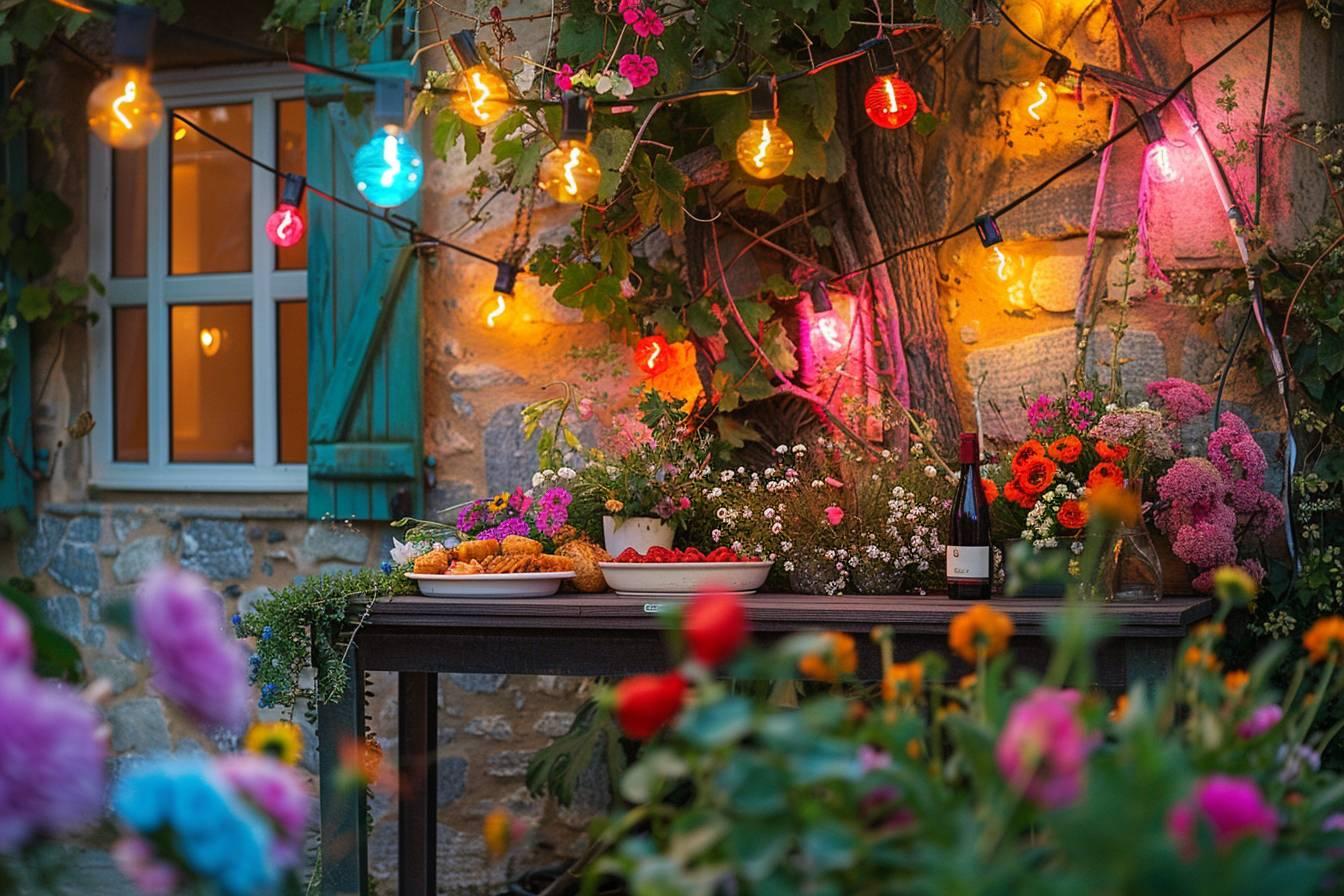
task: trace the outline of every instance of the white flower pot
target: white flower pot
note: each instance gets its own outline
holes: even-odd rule
[[[607,515],[603,517],[603,529],[605,548],[614,558],[627,548],[632,548],[641,553],[646,553],[651,547],[658,546],[670,549],[673,543],[674,529],[668,522],[654,517],[636,517],[624,518]]]

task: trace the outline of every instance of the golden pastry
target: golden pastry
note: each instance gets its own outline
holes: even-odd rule
[[[571,562],[576,575],[569,583],[577,590],[584,593],[595,593],[607,590],[607,584],[598,563],[611,561],[611,555],[602,548],[586,540],[578,539],[569,541],[557,548],[557,555]]]
[[[454,562],[447,570],[447,574],[452,575],[471,575],[480,574],[484,571],[480,562],[472,560]]]
[[[414,559],[413,564],[413,572],[419,574],[442,574],[447,571],[452,560],[451,556],[445,548],[435,548]]]
[[[500,551],[500,542],[494,539],[465,541],[459,544],[456,549],[458,560],[482,560],[488,557],[498,555]]]
[[[490,574],[514,574],[535,571],[536,558],[529,555],[502,555],[487,558],[481,562],[483,570]]]
[[[573,561],[567,557],[556,555],[542,554],[537,557],[537,572],[567,572],[574,571],[575,565]]]
[[[501,545],[503,555],[540,555],[543,550],[541,543],[533,539],[516,535],[509,535],[504,538]]]

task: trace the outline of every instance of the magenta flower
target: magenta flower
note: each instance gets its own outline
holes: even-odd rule
[[[29,626],[26,617],[15,607],[5,599],[0,598],[0,672],[12,669],[31,670],[34,658]]]
[[[133,609],[136,630],[148,648],[153,670],[152,685],[199,722],[235,730],[246,722],[248,697],[246,659],[236,643],[223,631],[220,601],[200,576],[163,565],[146,575],[136,593]]]
[[[595,413],[593,399],[586,397],[579,400],[577,407],[580,420],[587,421],[592,419]]]
[[[1263,797],[1254,781],[1248,778],[1214,775],[1200,780],[1190,798],[1172,808],[1167,821],[1168,832],[1184,855],[1191,856],[1197,851],[1197,827],[1205,825],[1211,830],[1216,846],[1223,848],[1245,837],[1257,837],[1269,841],[1275,839],[1278,822],[1276,813]]]
[[[0,763],[0,854],[11,853],[36,834],[64,834],[96,820],[102,809],[106,747],[99,729],[102,723],[98,713],[74,692],[36,677],[22,669],[0,670]]]
[[[832,527],[838,526],[845,517],[845,513],[843,509],[835,505],[831,505],[825,508],[825,514],[827,523]]]
[[[170,896],[177,891],[180,881],[178,872],[173,866],[157,858],[152,847],[142,837],[132,834],[121,837],[111,848],[111,857],[116,867],[139,891],[144,896]]]
[[[572,90],[574,70],[570,64],[564,63],[560,67],[555,77],[555,84],[557,89],[563,92]]]
[[[1055,399],[1047,394],[1040,394],[1026,410],[1026,417],[1029,425],[1034,433],[1043,436],[1052,436],[1054,432],[1054,423],[1061,414],[1055,404]]]
[[[617,10],[621,13],[623,21],[628,25],[633,25],[641,19],[643,4],[642,0],[620,0]]]
[[[642,13],[639,21],[632,24],[632,28],[638,36],[647,38],[661,36],[665,30],[665,26],[661,18],[653,9],[645,8]]]
[[[217,769],[225,781],[273,823],[278,834],[271,847],[272,858],[278,867],[285,868],[297,866],[302,858],[306,823],[313,797],[301,773],[295,768],[268,756],[240,753],[222,756],[217,761]]]
[[[1061,808],[1074,803],[1082,792],[1087,759],[1098,740],[1087,732],[1076,711],[1082,696],[1075,690],[1060,690],[1040,687],[1012,708],[996,745],[995,754],[998,768],[1012,789],[1047,808]]]
[[[1176,425],[1180,425],[1211,410],[1213,402],[1203,388],[1186,380],[1174,377],[1148,384],[1146,388],[1148,396],[1161,402],[1166,413]]]
[[[641,56],[635,53],[630,53],[621,57],[618,63],[618,72],[629,81],[632,87],[636,89],[647,86],[657,74],[659,70],[657,62],[652,56]]]
[[[1275,704],[1267,704],[1258,707],[1252,711],[1248,717],[1238,725],[1237,732],[1240,737],[1249,740],[1260,736],[1268,732],[1282,720],[1284,713],[1281,707]]]

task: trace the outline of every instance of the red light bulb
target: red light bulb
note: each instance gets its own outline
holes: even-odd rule
[[[281,203],[269,217],[265,226],[266,233],[271,242],[279,247],[288,248],[300,242],[306,229],[304,221],[297,207],[287,203]]]
[[[634,352],[634,360],[637,371],[647,377],[654,377],[666,371],[670,365],[672,360],[670,346],[663,335],[654,335],[642,338],[637,342]]]
[[[900,128],[912,120],[918,108],[918,96],[910,85],[895,75],[885,74],[878,76],[865,95],[864,106],[868,117],[878,126],[890,129]]]

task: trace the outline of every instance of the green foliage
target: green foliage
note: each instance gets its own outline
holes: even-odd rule
[[[613,783],[624,773],[627,763],[624,743],[610,711],[594,700],[588,700],[579,708],[570,731],[536,753],[529,764],[526,781],[529,791],[536,795],[549,795],[566,807],[573,803],[579,781],[595,761],[603,762]]]

